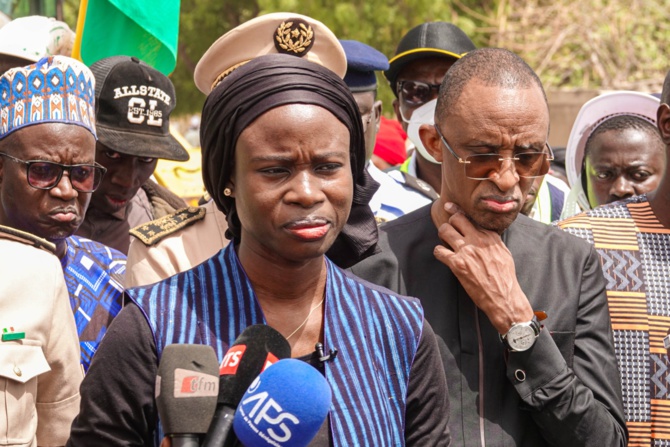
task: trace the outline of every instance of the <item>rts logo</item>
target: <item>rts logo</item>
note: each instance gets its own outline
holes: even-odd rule
[[[219,375],[232,375],[236,374],[239,365],[244,353],[246,349],[246,345],[235,345],[230,348],[225,355],[220,366]]]
[[[235,345],[230,348],[225,355],[220,366],[219,375],[235,375],[246,350],[246,345]],[[262,367],[261,372],[280,360],[275,355],[270,352],[268,352],[264,363]]]
[[[268,437],[275,442],[284,443],[292,438],[291,426],[299,425],[300,421],[296,416],[288,412],[284,412],[280,404],[271,397],[267,391],[263,391],[253,395],[260,385],[260,381],[258,377],[252,384],[247,392],[249,396],[240,403],[238,410],[246,423],[256,432],[262,437]]]
[[[217,377],[186,369],[176,368],[174,375],[174,398],[205,397],[218,396],[219,380]]]

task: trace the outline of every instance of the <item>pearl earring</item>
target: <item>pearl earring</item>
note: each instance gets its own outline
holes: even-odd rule
[[[232,190],[229,188],[225,188],[223,192],[224,195],[228,197],[230,197],[232,194]]]

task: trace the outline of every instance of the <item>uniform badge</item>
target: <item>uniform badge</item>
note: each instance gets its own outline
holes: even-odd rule
[[[296,18],[288,20],[282,22],[275,31],[274,41],[275,47],[279,53],[289,54],[302,57],[312,48],[315,38],[312,27],[305,21]]]
[[[206,212],[204,208],[198,207],[187,207],[165,216],[138,226],[130,230],[130,235],[135,237],[147,246],[151,246],[182,229],[199,221],[205,218]]]

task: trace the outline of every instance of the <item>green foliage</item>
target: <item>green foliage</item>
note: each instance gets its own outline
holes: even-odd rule
[[[670,39],[670,19],[666,0],[385,0],[348,1],[330,0],[181,0],[179,49],[177,67],[171,78],[177,89],[177,114],[195,113],[201,110],[205,96],[193,84],[193,72],[198,60],[212,43],[231,28],[260,14],[281,11],[292,11],[313,17],[323,22],[340,38],[359,40],[376,48],[390,58],[402,36],[411,28],[426,21],[442,20],[454,23],[464,30],[478,46],[496,46],[508,48],[523,57],[538,73],[547,88],[588,88],[658,90],[669,66],[665,45]],[[379,98],[383,101],[385,114],[391,115],[393,96],[384,77],[379,74]],[[79,0],[64,0],[65,21],[74,29]]]

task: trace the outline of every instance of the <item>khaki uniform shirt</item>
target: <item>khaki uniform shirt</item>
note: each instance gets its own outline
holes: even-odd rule
[[[61,265],[57,257],[46,250],[31,246],[31,236],[21,243],[17,237],[9,238],[4,229],[0,228],[0,329],[4,334],[0,346],[0,446],[34,447],[39,446],[64,446],[68,438],[72,421],[79,411],[80,396],[79,387],[84,376],[79,360],[79,342]]]
[[[129,249],[126,267],[125,288],[151,284],[189,269],[207,260],[227,245],[229,241],[224,237],[227,226],[225,216],[211,200],[206,204],[199,208],[205,211],[203,217],[185,227],[179,227],[179,223],[175,224],[170,220],[170,216],[152,222],[163,221],[162,225],[169,234],[154,243],[146,243],[134,237]],[[141,225],[132,231],[134,233],[142,229]]]

